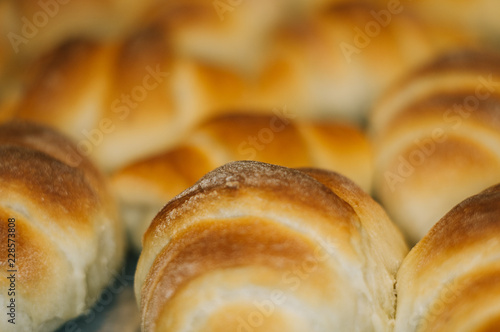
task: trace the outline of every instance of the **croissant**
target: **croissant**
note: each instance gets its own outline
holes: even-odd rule
[[[478,331],[500,331],[500,266],[498,258],[500,254],[500,240],[498,235],[500,230],[500,185],[498,184],[482,192],[464,200],[448,212],[410,252],[403,262],[397,276],[397,287],[398,301],[395,332],[438,331],[447,332]]]
[[[39,122],[56,127],[75,140],[80,152],[90,157],[105,170],[112,171],[131,162],[171,147],[179,142],[185,134],[207,119],[239,110],[268,110],[290,105],[300,118],[315,119],[339,119],[361,123],[372,100],[397,76],[445,48],[462,42],[461,37],[446,33],[435,34],[433,30],[398,9],[393,9],[394,13],[365,4],[352,3],[325,7],[297,20],[287,18],[263,37],[264,41],[239,48],[225,24],[220,39],[204,37],[218,31],[215,27],[202,25],[203,20],[191,28],[183,28],[186,23],[199,21],[183,20],[182,29],[172,27],[172,12],[165,17],[161,15],[123,41],[104,43],[81,41],[66,44],[42,60],[30,70],[25,89],[13,111],[16,117]],[[204,48],[217,53],[225,50],[248,53],[246,57],[238,57],[241,66],[233,65],[232,55],[200,54],[184,45],[183,39],[200,47],[214,39],[214,44]],[[366,25],[379,27],[376,35],[362,30]],[[260,59],[254,64],[245,64],[245,58]],[[194,5],[185,9],[187,13],[198,13]],[[261,55],[245,52],[248,48],[259,50]],[[404,34],[399,31],[401,27],[408,28]],[[353,24],[360,29],[352,30]]]
[[[0,303],[5,312],[0,322],[0,331],[53,331],[65,322],[81,314],[95,302],[103,289],[117,273],[123,261],[124,253],[124,230],[118,219],[116,206],[104,178],[90,162],[76,151],[75,146],[63,135],[42,126],[28,123],[12,122],[0,125],[0,240],[4,249],[0,253],[0,267],[2,274],[0,281]]]
[[[334,170],[352,179],[368,192],[371,184],[372,164],[372,153],[370,144],[362,132],[353,126],[335,123],[325,123],[297,121],[294,114],[285,108],[277,111],[276,116],[236,115],[219,117],[202,125],[186,138],[183,143],[174,148],[131,164],[115,172],[111,178],[112,186],[121,203],[122,215],[135,248],[141,248],[141,238],[153,218],[163,205],[179,193],[191,186],[200,178],[213,169],[231,161],[249,159],[291,167],[315,167]]]
[[[500,181],[500,94],[499,84],[500,78],[499,55],[469,50],[461,50],[441,57],[406,77],[383,96],[371,114],[371,131],[375,152],[374,191],[389,214],[405,233],[411,242],[415,243],[426,234],[433,224],[455,205],[467,197]]]
[[[378,205],[356,185],[344,177],[332,172],[310,169],[301,171],[253,161],[241,161],[224,165],[205,176],[195,185],[173,199],[159,213],[144,236],[144,248],[139,259],[134,285],[142,317],[143,331],[278,331],[388,331],[394,319],[395,296],[393,290],[395,273],[407,250],[401,235]]]

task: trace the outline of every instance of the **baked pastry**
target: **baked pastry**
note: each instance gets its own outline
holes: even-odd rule
[[[103,169],[108,170],[128,162],[136,158],[143,157],[177,140],[196,123],[198,117],[203,118],[202,111],[196,101],[192,101],[198,90],[196,84],[192,85],[192,66],[170,56],[163,44],[145,32],[130,39],[130,43],[101,43],[86,41],[77,41],[66,44],[50,55],[43,59],[32,69],[30,82],[16,109],[16,117],[50,125],[61,130],[75,141],[79,152],[96,161]],[[176,78],[176,89],[185,89],[191,93],[186,96],[173,90],[172,76]],[[198,102],[203,103],[201,95]],[[182,80],[187,80],[186,84],[182,84]],[[198,110],[197,115],[192,112]]]
[[[472,331],[483,332],[500,330],[500,304],[498,300],[500,296],[500,263],[498,258],[500,254],[500,185],[496,185],[463,201],[446,214],[410,252],[403,262],[397,276],[397,293],[398,301],[395,332],[451,331],[455,332]]]
[[[39,62],[31,71],[30,80],[14,111],[17,118],[39,122],[58,128],[76,141],[79,152],[95,160],[103,169],[110,171],[134,161],[173,146],[181,141],[186,134],[202,122],[221,113],[234,112],[236,105],[246,109],[267,110],[284,107],[286,87],[281,86],[282,81],[275,80],[267,81],[266,74],[257,80],[247,81],[235,73],[222,68],[210,66],[186,57],[175,55],[166,39],[165,32],[156,26],[138,32],[123,43],[100,43],[85,41],[76,41],[65,45]]]
[[[499,55],[476,51],[463,50],[447,54],[408,76],[392,88],[379,102],[371,115],[371,129],[375,151],[374,191],[389,214],[405,233],[413,244],[426,234],[433,224],[455,205],[467,197],[500,181],[500,150],[500,90],[498,84],[500,78]]]
[[[393,7],[364,1],[343,1],[330,5],[321,7],[302,20],[295,20],[277,30],[273,42],[272,53],[276,62],[293,73],[285,82],[290,85],[292,81],[297,88],[291,96],[295,97],[294,105],[299,109],[307,109],[308,117],[339,119],[365,125],[366,116],[376,98],[389,86],[402,75],[448,49],[470,43],[468,39],[451,31],[426,24],[404,9],[403,5]]]
[[[18,85],[27,79],[24,75],[29,75],[29,65],[40,57],[56,48],[63,43],[76,38],[88,38],[92,40],[109,41],[130,33],[138,27],[144,14],[159,0],[132,1],[128,0],[123,1],[111,0],[102,1],[70,0],[6,0],[0,2],[0,32],[3,37],[0,41],[0,104],[3,113],[10,114],[4,109],[10,107],[11,98],[16,97]],[[0,121],[7,115],[0,114]]]
[[[407,250],[401,235],[382,210],[371,198],[349,180],[335,173],[317,170],[302,171],[251,161],[240,161],[222,166],[201,179],[198,183],[170,201],[157,215],[144,237],[144,247],[136,269],[135,292],[141,310],[143,331],[180,331],[189,327],[191,331],[334,331],[388,331],[393,323],[395,306],[394,275]]]
[[[66,138],[58,133],[42,126],[28,123],[12,122],[0,126],[0,239],[6,248],[0,252],[0,267],[2,271],[0,303],[11,314],[0,320],[0,331],[10,331],[14,326],[16,331],[52,331],[68,320],[80,315],[95,302],[103,289],[117,273],[123,261],[124,253],[124,230],[118,219],[116,207],[104,178],[85,157],[77,153],[75,146]]]
[[[244,101],[251,103],[256,100],[268,100],[263,97],[271,94],[273,103],[264,105],[269,108],[286,103],[292,105],[308,118],[334,118],[360,123],[364,121],[367,110],[373,101],[391,82],[402,74],[447,49],[470,43],[468,38],[449,30],[425,23],[418,19],[401,4],[388,6],[380,1],[275,1],[271,3],[258,1],[239,6],[228,6],[224,12],[224,19],[218,19],[214,13],[215,1],[210,4],[197,0],[182,4],[172,1],[165,5],[167,14],[160,12],[161,24],[168,33],[174,50],[202,61],[229,69],[237,75],[230,80],[240,82],[243,88],[239,89],[252,97]],[[237,109],[246,105],[241,100],[242,93],[233,93],[233,103],[216,105],[220,109]],[[275,93],[269,94],[255,88],[264,84]]]
[[[195,183],[201,177],[213,169],[231,161],[242,160],[255,160],[290,167],[317,167],[336,171],[350,178],[366,191],[370,190],[372,171],[372,153],[370,144],[362,132],[353,126],[330,122],[308,122],[294,120],[295,115],[286,109],[276,110],[276,116],[236,115],[219,117],[209,121],[198,128],[185,139],[183,143],[174,148],[131,164],[119,170],[112,175],[111,182],[114,190],[121,204],[122,218],[127,226],[129,236],[136,249],[140,249],[142,236],[156,214],[166,202]]]
[[[260,40],[258,36],[252,37],[248,48],[260,51],[257,57],[234,44],[232,30],[223,24],[220,39],[204,37],[217,32],[217,23],[193,20],[176,21],[171,8],[124,40],[111,43],[76,41],[61,47],[32,68],[25,84],[25,91],[14,110],[17,117],[54,126],[76,140],[80,151],[94,159],[102,168],[110,171],[178,144],[185,134],[207,119],[239,110],[269,110],[287,105],[302,119],[341,119],[361,123],[370,104],[383,88],[399,75],[446,48],[461,42],[460,38],[452,34],[438,33],[403,12],[386,18],[392,22],[371,37],[351,26],[363,27],[378,24],[373,15],[384,15],[384,10],[361,2],[330,6],[294,20],[276,18],[279,24],[266,33],[260,46],[251,45],[253,40]],[[202,54],[185,45],[197,40],[204,40],[204,44],[195,42],[197,47],[214,40],[214,45],[202,49],[216,50],[214,54]],[[235,65],[233,50],[247,54],[257,64],[245,64],[246,57],[237,57],[242,66]],[[198,1],[186,3],[185,14],[197,16]],[[246,11],[231,12],[237,17]],[[226,50],[228,55],[218,55]]]

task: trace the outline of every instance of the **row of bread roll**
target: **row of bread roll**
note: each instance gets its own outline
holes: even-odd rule
[[[104,2],[77,0],[5,0],[0,3],[0,32],[6,37],[0,40],[2,51],[0,55],[0,78],[10,79],[13,73],[20,71],[27,62],[71,39],[82,37],[87,37],[98,40],[108,40],[116,38],[125,33],[134,31],[140,25],[161,15],[161,20],[168,20],[169,29],[178,31],[179,44],[190,45],[187,49],[202,47],[205,52],[217,52],[218,60],[235,58],[227,55],[237,50],[238,56],[247,55],[241,47],[228,47],[221,41],[225,40],[229,45],[237,40],[247,40],[239,45],[248,45],[245,51],[255,50],[254,37],[265,35],[270,26],[277,25],[283,16],[283,7],[305,7],[301,5],[293,5],[288,1],[253,1],[245,4],[244,9],[234,12],[236,7],[240,7],[241,3],[218,1],[171,1],[149,0],[139,2],[108,0]],[[193,38],[192,30],[209,31],[203,39]],[[218,51],[222,47],[226,53]],[[230,11],[232,15],[225,15]]]
[[[370,191],[372,168],[372,150],[368,140],[360,130],[355,127],[331,122],[327,123],[298,121],[286,110],[280,110],[281,114],[273,116],[239,115],[226,116],[211,120],[198,128],[185,139],[183,143],[174,148],[124,167],[112,175],[112,186],[120,201],[123,219],[135,248],[140,250],[142,236],[153,218],[163,205],[179,193],[191,186],[201,177],[213,169],[229,162],[239,160],[255,160],[290,167],[314,167],[337,171],[355,181],[365,190]]]
[[[445,216],[403,261],[407,248],[402,236],[379,205],[350,180],[333,172],[308,168],[297,170],[257,162],[241,161],[218,168],[168,203],[155,218],[144,237],[144,249],[137,269],[136,294],[141,307],[143,331],[174,330],[189,326],[194,330],[213,331],[244,329],[267,331],[296,330],[391,331],[395,322],[397,331],[491,331],[498,328],[499,309],[496,305],[499,242],[497,231],[500,213],[499,186],[493,187],[463,202]],[[90,306],[121,264],[123,252],[123,235],[104,179],[87,160],[76,152],[76,147],[57,133],[37,125],[13,123],[1,127],[2,222],[0,235],[5,243],[15,233],[16,253],[16,300],[22,303],[17,312],[17,326],[22,331],[50,331]],[[0,300],[6,308],[10,300],[6,295],[12,281],[6,278],[0,284],[4,291]],[[3,270],[8,271],[8,251],[4,251],[1,263]],[[398,268],[402,260],[403,264],[397,275],[398,307],[393,289]],[[205,134],[213,131],[217,125],[205,127]],[[479,309],[478,303],[486,304],[488,310]],[[15,226],[10,225],[10,217],[15,219]]]
[[[351,3],[325,7],[300,21],[287,22],[270,32],[265,43],[259,49],[264,51],[260,64],[250,71],[239,70],[211,62],[209,58],[189,56],[177,47],[175,30],[168,26],[169,21],[161,16],[123,42],[107,43],[75,42],[65,45],[40,61],[30,70],[23,93],[15,104],[10,103],[7,113],[56,127],[76,140],[81,152],[90,156],[105,169],[112,170],[138,159],[172,146],[179,142],[185,133],[206,119],[218,114],[243,110],[267,110],[287,105],[302,118],[331,118],[362,122],[365,114],[374,99],[387,85],[404,72],[453,45],[462,44],[461,37],[445,31],[436,31],[403,11],[389,15],[391,23],[384,27],[373,15],[389,9],[361,3]],[[373,26],[378,30],[370,32],[362,31]],[[238,45],[227,41],[235,49],[239,49]]]
[[[311,169],[298,170],[251,161],[241,161],[224,165],[203,177],[197,184],[171,200],[156,217],[144,237],[144,247],[137,267],[135,283],[136,298],[140,306],[143,331],[274,331],[390,331],[394,323],[396,297],[393,291],[396,271],[407,251],[402,235],[390,221],[380,206],[350,180],[336,173]]]
[[[500,327],[499,283],[500,277],[500,184],[463,201],[444,216],[408,254],[403,238],[378,204],[353,183],[336,173],[314,169],[297,170],[258,162],[242,161],[224,165],[201,178],[196,184],[173,199],[156,215],[144,238],[144,246],[136,272],[135,290],[142,317],[142,331],[294,331],[475,332],[497,331]]]
[[[464,33],[460,34],[435,24],[426,24],[403,3],[392,1],[388,3],[381,1],[340,1],[331,0],[327,1],[295,1],[275,2],[263,4],[259,1],[234,6],[232,10],[226,12],[223,20],[213,15],[214,9],[202,1],[190,1],[190,10],[181,11],[178,7],[186,5],[173,1],[168,4],[166,12],[171,14],[161,21],[168,29],[174,49],[197,59],[254,75],[266,69],[269,63],[284,69],[279,73],[286,76],[282,81],[286,84],[289,97],[302,107],[306,107],[310,115],[334,117],[362,122],[368,108],[379,93],[401,74],[446,49],[472,43],[472,37]],[[169,20],[178,10],[182,13],[177,20]],[[291,91],[291,82],[295,82],[295,90]],[[263,21],[253,18],[264,17]]]
[[[0,264],[1,271],[0,286],[0,304],[3,309],[0,331],[52,331],[67,321],[85,312],[97,299],[104,287],[116,276],[124,257],[124,234],[114,199],[109,191],[106,179],[86,158],[78,153],[75,146],[64,136],[47,128],[38,125],[14,122],[0,126],[0,238],[2,245]]]
[[[377,105],[371,115],[371,128],[375,151],[375,163],[374,186],[375,193],[390,215],[399,225],[413,244],[425,235],[435,222],[461,200],[500,181],[500,66],[500,55],[471,51],[449,53],[408,76],[386,93]]]

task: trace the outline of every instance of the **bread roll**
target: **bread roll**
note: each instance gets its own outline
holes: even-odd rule
[[[496,185],[463,201],[446,214],[410,252],[403,262],[397,276],[397,291],[398,301],[395,332],[413,332],[448,331],[459,332],[472,331],[483,332],[500,330],[500,265],[499,261],[500,251],[500,185]]]
[[[187,132],[211,117],[240,110],[268,110],[290,105],[302,119],[341,119],[361,123],[370,104],[386,85],[402,73],[447,47],[461,42],[452,34],[436,34],[420,22],[399,9],[387,9],[360,3],[329,6],[310,14],[297,17],[291,15],[263,29],[251,13],[258,13],[271,4],[259,0],[228,13],[228,20],[217,23],[215,10],[194,0],[186,4],[168,3],[165,12],[159,12],[157,17],[123,41],[108,43],[76,41],[63,46],[35,65],[26,81],[25,92],[13,109],[19,118],[31,120],[54,126],[76,140],[80,152],[89,156],[105,169],[109,171],[177,144]],[[241,36],[232,31],[232,23],[243,25],[234,31],[243,31]],[[176,20],[178,10],[191,19]],[[199,54],[190,47],[211,50],[206,54]],[[377,35],[363,30],[374,26]],[[247,56],[234,56],[233,52]],[[248,46],[238,46],[248,42]]]
[[[0,321],[0,331],[11,331],[14,326],[16,331],[52,331],[68,320],[80,315],[94,303],[103,289],[111,280],[121,266],[124,254],[124,236],[122,226],[118,219],[115,203],[110,194],[105,179],[88,160],[76,152],[75,146],[66,138],[56,132],[42,126],[26,123],[14,122],[0,126],[0,240],[5,249],[0,252],[2,276],[0,280],[0,304],[4,309],[15,300],[15,326],[5,316]],[[15,279],[7,279],[5,273],[10,277],[14,273]],[[10,218],[16,219],[13,226]],[[7,244],[13,251],[7,251]]]
[[[30,83],[16,110],[17,117],[50,125],[60,129],[76,141],[79,152],[93,159],[106,171],[137,158],[143,157],[175,142],[198,121],[203,118],[203,96],[198,94],[199,84],[195,79],[195,69],[191,63],[172,57],[161,39],[155,38],[154,33],[149,31],[132,37],[126,44],[114,43],[100,43],[81,41],[66,44],[48,57],[33,69]]]
[[[316,170],[301,171],[252,161],[241,161],[222,166],[201,179],[198,183],[169,202],[156,217],[144,237],[144,248],[140,256],[136,273],[135,291],[142,312],[142,331],[208,331],[388,331],[393,323],[395,306],[394,275],[407,250],[402,237],[388,219],[382,209],[349,180],[335,173]]]
[[[467,197],[495,183],[500,182],[500,95],[500,56],[476,51],[464,50],[447,54],[408,76],[392,88],[380,101],[371,115],[371,127],[375,148],[375,163],[374,186],[375,193],[394,221],[398,223],[413,244],[426,234],[433,224],[455,205]]]
[[[85,41],[78,41],[67,44],[40,61],[32,70],[25,94],[20,97],[14,111],[17,118],[39,122],[58,128],[76,141],[79,152],[90,157],[104,169],[108,171],[178,144],[189,131],[208,118],[237,109],[248,109],[265,110],[285,106],[286,95],[290,92],[273,70],[256,79],[247,79],[223,68],[211,66],[173,53],[164,30],[155,26],[140,31],[122,43],[100,43]]]
[[[88,38],[92,40],[108,41],[118,38],[135,30],[148,9],[160,0],[133,1],[129,0],[124,1],[110,0],[103,1],[87,0],[5,0],[0,2],[0,34],[3,36],[0,41],[0,106],[0,121],[8,116],[13,97],[17,97],[18,90],[13,90],[14,86],[26,79],[25,75],[29,75],[29,67],[31,63],[40,57],[56,48],[63,43],[76,38]]]
[[[372,156],[371,147],[364,135],[354,127],[337,123],[324,123],[295,121],[293,112],[287,109],[282,109],[274,116],[237,115],[220,117],[207,122],[187,137],[183,143],[174,148],[124,167],[113,174],[112,185],[121,203],[122,215],[135,248],[140,249],[142,236],[156,214],[164,204],[182,191],[193,185],[200,178],[213,169],[231,161],[249,159],[291,167],[317,167],[336,171],[352,179],[368,192],[371,184],[372,164]]]
[[[174,49],[203,61],[231,69],[237,76],[230,78],[243,86],[242,90],[252,97],[243,101],[241,92],[231,94],[238,97],[231,100],[223,99],[221,104],[215,101],[217,109],[237,109],[256,100],[275,101],[264,105],[270,108],[285,103],[292,104],[308,118],[337,118],[362,123],[369,106],[385,87],[402,74],[446,49],[469,43],[468,39],[452,31],[425,24],[411,14],[403,4],[389,5],[376,1],[311,1],[306,4],[301,1],[275,2],[265,5],[259,1],[236,5],[226,12],[223,20],[217,20],[211,7],[198,1],[193,1],[182,12],[191,19],[179,17],[179,22],[173,19],[174,27],[168,27],[173,13],[163,18],[162,24],[167,26]],[[256,82],[267,85],[274,93],[271,99],[264,97],[270,95],[252,86]],[[276,14],[276,7],[282,7],[280,15]],[[176,9],[178,5],[174,2],[168,4]],[[258,22],[254,17],[263,18]],[[283,92],[274,86],[282,87]]]
[[[301,21],[294,21],[277,32],[272,50],[278,63],[285,68],[291,68],[293,74],[284,82],[296,82],[297,90],[290,97],[296,98],[293,104],[300,109],[308,109],[308,117],[341,119],[356,123],[364,123],[369,109],[376,98],[392,83],[402,75],[447,49],[468,43],[467,39],[452,32],[425,24],[408,12],[403,4],[396,6],[385,6],[358,1],[352,2],[346,1],[327,6]]]

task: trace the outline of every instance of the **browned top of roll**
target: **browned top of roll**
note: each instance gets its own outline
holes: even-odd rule
[[[497,331],[500,317],[500,306],[498,305],[500,269],[498,259],[500,252],[500,243],[498,236],[500,229],[500,183],[462,201],[448,212],[411,251],[403,262],[397,276],[398,305],[395,331],[441,331],[445,330],[455,331],[459,329],[470,331]]]
[[[7,232],[8,218],[15,218],[16,263],[18,288],[15,293],[23,304],[18,313],[27,318],[19,323],[23,330],[32,330],[42,325],[55,329],[65,321],[78,315],[94,301],[122,262],[124,251],[124,238],[123,229],[118,219],[116,207],[103,176],[85,157],[78,153],[73,143],[61,134],[47,127],[27,122],[11,122],[0,125],[0,238],[6,243],[12,232]],[[0,264],[3,270],[7,270],[7,250],[1,256]],[[0,281],[0,288],[5,289],[7,279]]]
[[[105,180],[103,176],[97,168],[85,157],[80,154],[74,144],[64,136],[49,127],[30,122],[20,121],[14,121],[0,125],[0,143],[3,149],[10,149],[22,155],[27,154],[31,154],[39,156],[33,160],[36,163],[38,158],[47,159],[54,164],[52,171],[56,174],[60,171],[61,173],[70,172],[75,174],[90,183],[91,187],[99,191],[99,195],[108,195],[106,190],[103,188]],[[21,169],[4,166],[8,169],[21,172],[25,167],[28,174],[32,167],[34,172],[38,170],[28,163],[19,162]],[[7,160],[16,160],[7,154]],[[36,178],[32,173],[31,177]]]
[[[19,213],[24,214],[31,224],[45,225],[51,229],[55,225],[67,236],[76,230],[80,232],[82,239],[94,237],[96,219],[102,213],[112,218],[111,224],[117,223],[115,206],[110,194],[106,188],[106,181],[99,171],[84,157],[78,154],[74,145],[67,139],[50,128],[26,122],[12,122],[0,125],[0,153],[1,157],[0,170],[2,205],[15,210]],[[60,237],[65,237],[62,233],[55,232],[51,236]]]
[[[194,213],[192,206],[201,199],[205,201],[219,200],[221,196],[232,196],[240,191],[246,196],[252,189],[256,189],[269,198],[278,196],[291,203],[301,205],[308,210],[312,209],[321,213],[337,217],[339,222],[348,225],[350,220],[354,216],[352,208],[345,202],[335,195],[325,186],[320,186],[314,179],[299,171],[278,166],[259,162],[247,161],[230,163],[222,166],[215,171],[209,173],[201,179],[196,184],[177,196],[160,211],[145,235],[145,242],[149,241],[150,237],[160,235],[158,234],[169,231],[161,226],[167,221],[168,228],[175,228],[177,223],[169,223],[175,218],[182,215],[183,220]],[[254,200],[259,198],[250,196],[247,199]],[[336,206],[332,206],[332,199]]]
[[[349,180],[335,173],[310,169],[304,171],[253,161],[240,161],[224,165],[209,173],[191,187],[171,200],[157,215],[144,236],[144,245],[136,275],[136,293],[143,317],[143,328],[157,328],[172,299],[195,278],[220,269],[241,266],[267,266],[282,272],[293,268],[297,262],[310,258],[319,238],[327,238],[335,243],[335,257],[346,265],[328,276],[320,273],[322,282],[330,283],[341,275],[352,273],[359,268],[350,269],[350,264],[357,264],[359,256],[374,254],[375,263],[363,267],[368,275],[375,274],[357,286],[377,298],[385,298],[373,308],[385,323],[395,307],[388,293],[392,294],[392,285],[390,281],[407,249],[401,235],[380,208],[369,211],[376,203],[370,202],[371,198]],[[385,285],[376,290],[373,283]]]
[[[442,123],[449,123],[448,115],[442,116],[453,111],[452,115],[457,113],[454,104],[466,109],[465,115],[458,114],[465,121],[469,121],[469,115],[473,120],[485,115],[485,111],[491,114],[498,113],[497,107],[493,107],[498,101],[499,96],[498,81],[500,76],[499,53],[471,48],[465,48],[447,52],[406,75],[388,89],[375,106],[371,115],[371,130],[378,136],[383,136],[387,130],[391,133],[393,129],[407,124],[409,119],[422,118],[423,113],[427,119],[431,114]],[[495,117],[489,116],[487,122]]]
[[[449,255],[463,251],[467,246],[485,242],[490,238],[497,238],[500,230],[499,214],[500,212],[500,184],[499,184],[488,189],[477,195],[470,197],[459,204],[443,217],[415,247],[412,251],[412,257],[418,257],[418,260],[414,262],[415,268],[413,273],[418,274],[422,270],[428,271],[429,265],[437,263]]]
[[[144,188],[139,196],[155,194],[164,203],[193,184],[200,178],[211,170],[225,163],[238,160],[254,160],[289,167],[315,167],[334,170],[351,178],[365,190],[370,191],[372,159],[370,142],[357,127],[335,122],[299,121],[281,116],[251,115],[244,114],[219,116],[206,122],[189,135],[183,144],[159,154],[128,165],[114,174],[113,181],[120,196],[129,200],[138,200],[138,188]],[[294,117],[293,111],[288,115]]]

